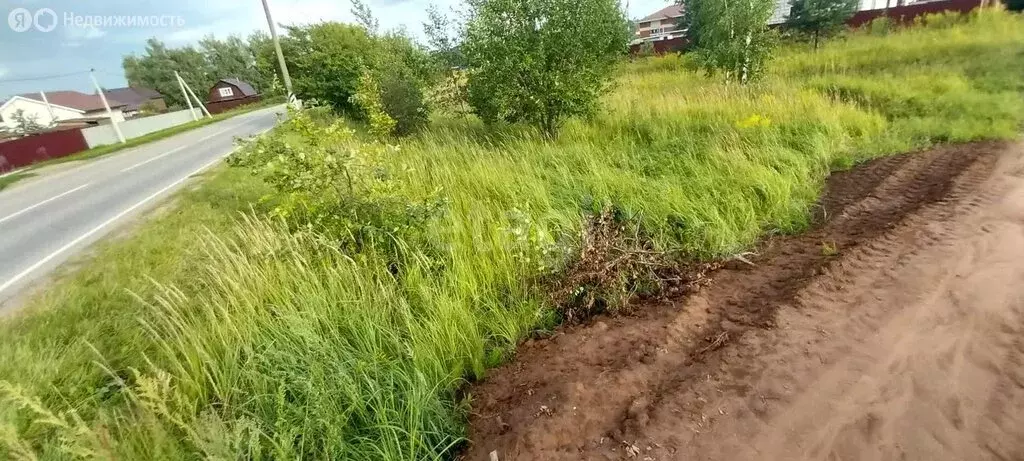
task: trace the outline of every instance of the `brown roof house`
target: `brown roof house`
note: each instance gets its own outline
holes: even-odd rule
[[[218,113],[241,105],[254,103],[260,101],[260,96],[251,84],[236,78],[226,78],[220,80],[210,89],[208,99],[207,109],[212,113]]]
[[[124,120],[123,109],[128,105],[122,102],[108,98],[112,113],[108,115],[99,96],[73,91],[53,91],[42,93],[27,93],[14,96],[0,105],[0,125],[9,129],[14,129],[20,118],[30,119],[43,126],[54,126],[61,121],[77,119],[87,119],[107,123],[112,119],[119,122]]]
[[[126,117],[133,117],[138,115],[145,110],[146,111],[164,112],[167,108],[166,103],[162,95],[158,92],[149,88],[128,86],[130,87],[107,89],[103,91],[108,100],[115,100],[125,104],[123,111]]]
[[[637,21],[637,28],[632,44],[637,44],[662,40],[668,40],[677,37],[681,37],[683,32],[679,27],[678,23],[681,21],[683,14],[683,6],[679,4],[674,4],[663,8]]]

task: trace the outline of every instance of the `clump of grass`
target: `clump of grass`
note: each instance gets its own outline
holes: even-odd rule
[[[35,174],[30,172],[24,171],[20,171],[18,172],[14,172],[0,176],[0,191],[12,185],[20,180],[29,178],[35,176]]]
[[[604,99],[605,111],[591,120],[571,120],[554,140],[522,127],[487,129],[471,119],[440,119],[384,160],[396,177],[387,192],[401,197],[441,197],[445,211],[417,226],[414,240],[395,239],[390,245],[401,250],[381,256],[372,247],[346,253],[316,229],[300,229],[263,217],[275,193],[240,169],[223,171],[210,183],[182,198],[182,205],[127,240],[108,245],[88,267],[57,284],[20,316],[0,325],[0,440],[8,456],[36,453],[46,458],[191,459],[199,458],[434,459],[448,457],[464,435],[465,402],[458,399],[457,389],[513,353],[516,343],[536,328],[553,326],[560,319],[543,280],[553,274],[571,274],[573,255],[586,254],[588,229],[596,221],[623,227],[638,243],[628,248],[696,262],[738,253],[765,232],[796,232],[808,226],[810,210],[831,167],[941,142],[1013,137],[1024,118],[1021,81],[1024,32],[1022,18],[987,10],[965,22],[897,31],[885,37],[855,34],[816,52],[785,51],[764,84],[751,88],[726,85],[685,70],[685,57],[652,58],[623,66],[616,90]],[[303,142],[295,133],[279,133],[294,142]],[[250,203],[261,208],[240,216]]]
[[[838,247],[834,241],[826,241],[821,243],[822,255],[826,257],[830,257],[837,256],[839,253]]]

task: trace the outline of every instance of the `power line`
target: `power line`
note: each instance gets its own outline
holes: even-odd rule
[[[72,76],[88,74],[90,71],[79,71],[70,73],[42,76],[21,78],[9,79],[0,79],[0,83],[24,82],[29,81],[36,81],[47,80]]]

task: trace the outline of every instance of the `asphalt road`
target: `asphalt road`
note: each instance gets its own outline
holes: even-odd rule
[[[284,105],[248,113],[151,143],[92,160],[72,168],[17,183],[0,192],[0,307],[23,289],[133,217],[152,207],[180,186],[190,177],[216,164],[233,150],[235,137],[248,137],[273,128]]]

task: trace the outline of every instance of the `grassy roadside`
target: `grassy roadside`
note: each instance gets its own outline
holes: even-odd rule
[[[89,160],[170,137],[178,134],[196,129],[236,116],[282,103],[283,101],[274,99],[258,103],[238,107],[213,116],[175,126],[127,140],[126,143],[104,145],[63,157],[49,159],[28,166],[16,173],[0,178],[0,190],[12,184],[18,180],[33,176],[29,172],[44,167],[69,162]]]
[[[672,56],[625,65],[616,91],[605,99],[606,112],[591,121],[572,121],[557,139],[548,142],[533,131],[512,127],[494,132],[468,120],[437,120],[428,131],[403,142],[401,149],[366,159],[369,203],[398,207],[435,198],[445,205],[441,214],[403,230],[393,249],[378,241],[355,251],[337,251],[342,236],[320,228],[292,232],[263,217],[272,206],[260,197],[295,198],[275,192],[241,168],[217,170],[209,182],[183,194],[173,212],[144,225],[134,237],[103,246],[87,269],[73,273],[31,303],[26,313],[0,325],[0,439],[10,454],[39,453],[49,458],[188,459],[196,458],[431,459],[448,456],[462,435],[465,404],[455,397],[460,383],[502,360],[531,329],[552,324],[557,315],[538,281],[573,264],[587,230],[585,218],[611,205],[626,222],[642,230],[654,249],[687,258],[712,258],[741,250],[765,232],[797,232],[806,225],[808,213],[830,169],[938,143],[1015,137],[1024,119],[1024,22],[1018,17],[989,11],[966,23],[941,24],[884,36],[857,35],[828,44],[819,53],[784,49],[766,83],[754,89],[726,85],[686,70],[685,60]],[[339,134],[336,128],[293,126],[276,134],[299,148]],[[251,202],[260,208],[241,218]]]
[[[0,190],[2,190],[19,180],[35,176],[35,174],[30,172],[20,171],[9,174],[0,177]]]

